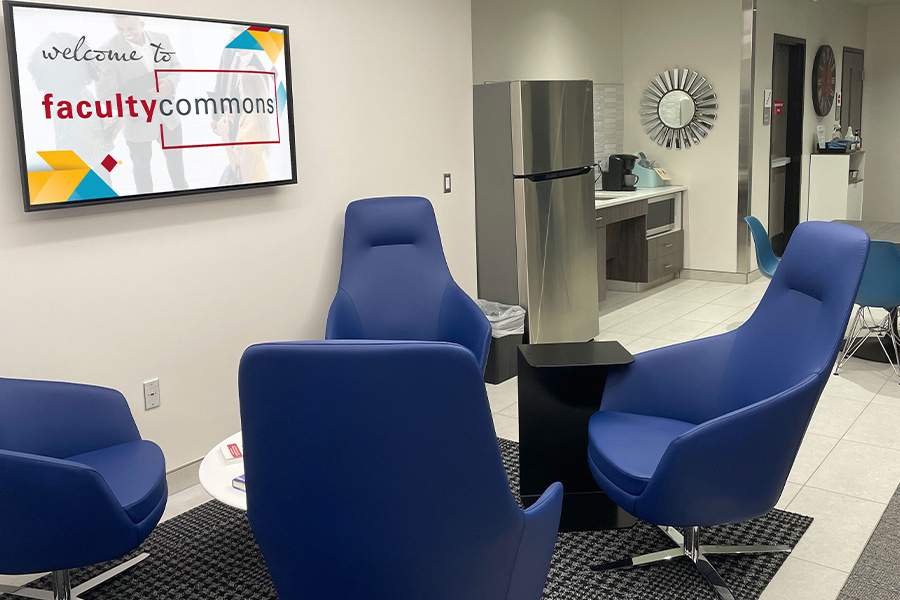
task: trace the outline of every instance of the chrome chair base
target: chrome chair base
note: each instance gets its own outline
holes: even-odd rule
[[[70,587],[69,570],[55,571],[51,573],[53,591],[36,589],[23,586],[19,587],[4,585],[0,585],[0,594],[7,594],[20,597],[42,600],[81,600],[80,595],[87,592],[139,563],[150,556],[146,552],[141,554],[115,567],[104,572],[74,588]]]
[[[856,312],[850,326],[840,355],[836,364],[834,374],[839,376],[839,371],[849,359],[862,345],[865,341],[874,336],[883,350],[895,374],[900,375],[900,365],[893,363],[893,356],[899,356],[898,347],[900,343],[891,322],[891,314],[889,313],[878,323],[872,314],[871,308],[860,306]],[[885,343],[887,339],[893,345],[893,355],[888,349]],[[865,318],[868,311],[868,320]],[[865,335],[860,337],[864,330]]]
[[[685,556],[691,560],[711,585],[722,600],[735,600],[734,595],[722,578],[708,560],[706,555],[725,554],[741,554],[783,552],[790,552],[792,548],[786,545],[751,545],[741,546],[699,545],[699,527],[685,528],[684,535],[674,527],[660,527],[680,547],[590,567],[592,571],[598,572],[646,565]]]

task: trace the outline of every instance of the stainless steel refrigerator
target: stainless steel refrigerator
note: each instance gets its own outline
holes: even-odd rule
[[[474,120],[478,293],[481,298],[525,307],[529,343],[576,342],[587,341],[599,334],[598,307],[597,255],[594,202],[592,81],[516,81],[474,85]]]

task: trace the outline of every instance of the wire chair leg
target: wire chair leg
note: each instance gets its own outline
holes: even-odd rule
[[[846,337],[842,350],[836,363],[834,374],[838,375],[841,368],[853,354],[863,341],[856,342],[858,335],[864,327],[864,308],[860,307],[855,313]]]
[[[893,355],[885,348],[889,363],[890,363],[895,374],[900,375],[900,352],[898,352],[898,342],[897,333],[893,321],[893,315],[890,311],[887,316],[883,319],[881,325],[885,332],[885,335],[890,338],[893,350]]]

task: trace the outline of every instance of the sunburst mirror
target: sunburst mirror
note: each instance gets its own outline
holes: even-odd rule
[[[690,148],[707,137],[716,119],[717,97],[707,79],[696,72],[688,69],[672,69],[663,72],[652,80],[644,92],[641,102],[641,122],[649,136],[660,146],[677,149]]]

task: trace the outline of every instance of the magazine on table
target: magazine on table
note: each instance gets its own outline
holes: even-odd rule
[[[231,442],[229,443],[224,443],[220,444],[220,449],[224,458],[226,463],[234,463],[243,460],[243,450],[242,443],[236,442]]]

